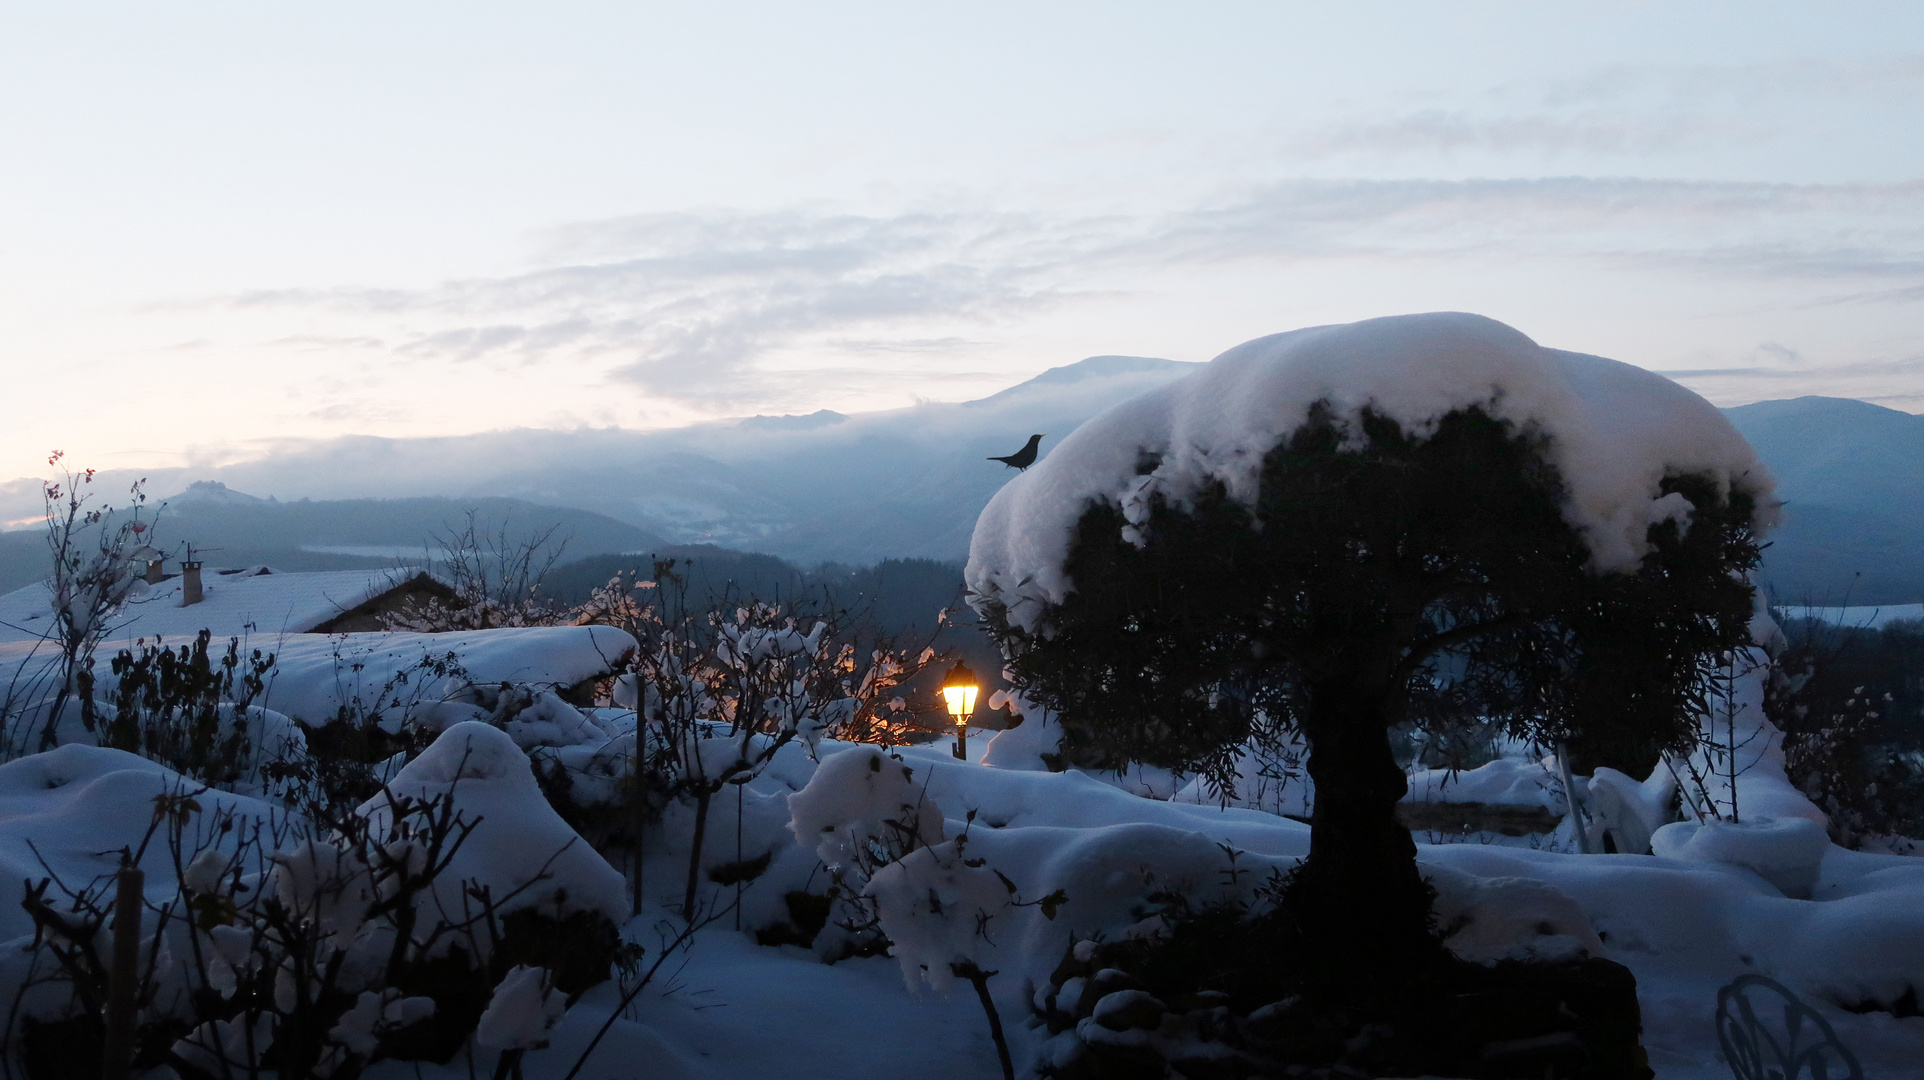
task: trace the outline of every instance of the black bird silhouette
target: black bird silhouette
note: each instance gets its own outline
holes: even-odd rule
[[[1033,434],[1025,446],[1013,454],[1002,457],[990,457],[986,459],[1002,462],[1006,465],[1024,471],[1035,462],[1040,441],[1046,436],[1042,434]]]

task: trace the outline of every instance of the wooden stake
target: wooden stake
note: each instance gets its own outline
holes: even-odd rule
[[[125,1080],[131,1068],[137,1012],[139,950],[141,941],[141,916],[144,888],[144,872],[129,860],[118,872],[109,987],[102,1055],[102,1080]]]

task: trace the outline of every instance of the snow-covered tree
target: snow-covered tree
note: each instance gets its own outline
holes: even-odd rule
[[[1300,926],[1298,962],[1310,978],[1368,979],[1440,952],[1411,838],[1394,814],[1407,786],[1388,737],[1401,724],[1439,731],[1488,717],[1522,737],[1550,740],[1603,736],[1661,747],[1688,741],[1719,657],[1747,643],[1758,532],[1773,512],[1770,482],[1749,447],[1708,403],[1665,379],[1614,361],[1545,349],[1489,319],[1456,314],[1401,317],[1279,335],[1241,345],[1191,377],[1139,397],[1090,422],[1000,492],[977,523],[968,581],[1023,693],[1059,713],[1069,760],[1108,768],[1141,762],[1234,778],[1232,760],[1258,713],[1284,718],[1307,739],[1316,794],[1311,852],[1288,886],[1284,906]]]

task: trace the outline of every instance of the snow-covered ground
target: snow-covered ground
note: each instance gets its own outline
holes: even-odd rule
[[[1453,944],[1470,956],[1597,946],[1636,974],[1652,1062],[1665,1079],[1723,1077],[1712,1020],[1717,988],[1745,971],[1772,974],[1817,1006],[1875,1076],[1906,1076],[1924,1056],[1924,1019],[1845,1010],[1868,999],[1892,1001],[1924,979],[1924,860],[1827,848],[1812,899],[1790,899],[1751,869],[1703,859],[1571,854],[1475,842],[1419,847],[1446,911],[1474,916]],[[969,1077],[995,1075],[994,1052],[979,1008],[965,985],[946,994],[910,987],[896,958],[856,958],[828,965],[807,948],[757,945],[752,931],[780,918],[782,891],[825,885],[817,851],[791,832],[788,800],[818,769],[797,743],[735,798],[717,797],[709,823],[708,866],[772,852],[770,871],[744,889],[739,932],[731,915],[703,932],[612,1028],[580,1075],[587,1077]],[[1060,888],[1066,897],[1051,920],[1031,906],[997,913],[983,960],[1019,1061],[1031,1060],[1042,1034],[1023,1025],[1029,986],[1042,982],[1074,938],[1129,933],[1157,888],[1182,887],[1199,901],[1228,894],[1307,853],[1308,826],[1256,810],[1134,796],[1106,778],[963,763],[937,744],[898,750],[916,791],[940,809],[944,835],[969,834],[968,851],[1033,899]],[[173,782],[161,767],[115,751],[69,747],[0,766],[0,863],[7,883],[37,877],[40,857],[72,880],[106,872],[118,846],[138,840],[152,796]],[[627,922],[626,935],[654,948],[656,927],[674,923],[690,832],[685,808],[672,807],[661,831],[650,836],[645,914]],[[529,1053],[527,1076],[555,1078],[565,1073],[619,1000],[615,983],[592,990],[562,1019],[549,1048]],[[490,734],[483,773],[515,768],[510,740]],[[439,744],[398,782],[419,785],[453,755]],[[14,895],[0,902],[0,935],[15,938],[26,930]],[[466,1062],[420,1067],[421,1076],[466,1077]],[[604,893],[614,870],[570,870]],[[824,762],[874,749],[825,742]],[[1226,846],[1235,850],[1242,885],[1225,884]],[[373,1076],[417,1076],[414,1064],[389,1063]],[[491,817],[523,815],[485,792]],[[153,865],[150,892],[171,888],[164,866]],[[268,809],[238,796],[214,796],[220,804]],[[708,884],[704,896],[727,901],[734,890]],[[501,845],[489,842],[476,859],[498,859]]]

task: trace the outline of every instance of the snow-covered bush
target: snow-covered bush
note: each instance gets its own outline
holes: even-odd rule
[[[42,687],[38,701],[15,711],[9,721],[15,734],[31,729],[50,736],[52,745],[108,746],[140,754],[209,787],[299,803],[306,790],[289,779],[308,768],[305,732],[292,718],[254,703],[271,675],[275,658],[256,649],[245,653],[239,638],[230,639],[222,653],[211,649],[211,636],[204,630],[189,643],[173,647],[144,641],[115,653],[103,678],[87,680],[95,695],[85,710],[77,697],[60,704],[61,721],[47,723],[58,700]],[[18,692],[15,698],[31,702],[31,693]]]
[[[967,831],[952,840],[914,850],[875,870],[862,894],[874,904],[878,921],[911,989],[924,985],[946,995],[958,979],[972,985],[986,1015],[1006,1080],[1014,1080],[1014,1069],[1002,1023],[987,985],[999,971],[989,966],[997,953],[997,917],[1021,906],[1037,906],[1050,920],[1067,897],[1060,891],[1025,905],[1013,881],[980,858],[967,857]]]
[[[436,578],[447,588],[408,598],[400,609],[383,616],[386,630],[426,633],[560,625],[570,621],[569,613],[541,599],[538,583],[565,553],[569,538],[556,536],[559,526],[549,526],[517,539],[505,517],[491,534],[475,509],[469,509],[461,528],[450,527],[431,539],[425,553],[436,565]]]
[[[1782,733],[1786,772],[1793,783],[1828,815],[1832,839],[1845,847],[1924,855],[1924,622],[1898,622],[1876,629],[1835,627],[1813,620],[1790,625],[1790,638],[1776,656],[1764,706],[1772,722]]]
[[[804,787],[787,798],[794,840],[813,851],[828,870],[832,882],[829,919],[813,943],[818,952],[832,961],[847,955],[873,951],[886,945],[868,889],[877,872],[914,852],[944,842],[944,815],[926,796],[926,779],[918,785],[915,769],[878,747],[857,747],[826,757]]]
[[[501,731],[468,723],[448,731],[373,803],[333,819],[313,822],[207,791],[163,770],[150,826],[127,822],[129,860],[149,867],[146,914],[153,931],[142,950],[138,1065],[170,1064],[187,1076],[350,1076],[383,1056],[446,1061],[464,1045],[490,1001],[489,989],[522,964],[545,969],[544,1011],[608,977],[617,942],[613,920],[624,913],[621,878],[578,840],[542,802],[526,760]],[[36,934],[3,964],[22,1046],[32,1076],[79,1075],[86,1055],[98,1053],[99,1002],[104,999],[110,877],[79,882],[43,865],[43,878],[26,893]],[[118,755],[116,751],[69,747],[5,767],[15,770],[61,754]]]
[[[55,450],[47,463],[62,470],[62,479],[43,485],[46,533],[52,572],[46,584],[53,622],[46,635],[53,664],[42,673],[23,681],[18,676],[0,697],[0,755],[9,756],[54,747],[70,701],[78,703],[80,725],[90,733],[96,730],[94,653],[112,630],[113,619],[148,588],[139,571],[148,559],[160,556],[148,541],[153,522],[141,520],[139,511],[146,500],[142,480],[132,485],[124,514],[107,505],[91,505],[95,469],[75,473],[61,464],[65,454]],[[43,721],[35,732],[21,721],[30,709]]]
[[[267,794],[275,773],[306,755],[305,733],[285,715],[251,704],[263,692],[276,658],[256,648],[243,655],[240,639],[230,638],[223,653],[212,652],[210,632],[202,630],[191,643],[172,648],[156,641],[118,652],[109,665],[114,679],[107,688],[113,706],[101,744],[138,753],[206,785],[251,794]]]
[[[690,608],[669,560],[655,568],[667,591],[657,581],[620,598],[621,624],[643,642],[633,662],[633,679],[620,688],[637,710],[641,788],[659,790],[693,803],[695,809],[683,903],[684,918],[694,917],[710,807],[717,793],[753,781],[790,742],[800,742],[812,756],[822,739],[874,731],[901,704],[895,689],[938,658],[929,647],[907,660],[886,647],[871,649],[864,663],[854,643],[840,640],[829,619],[802,620],[779,605],[756,602],[698,617]]]

